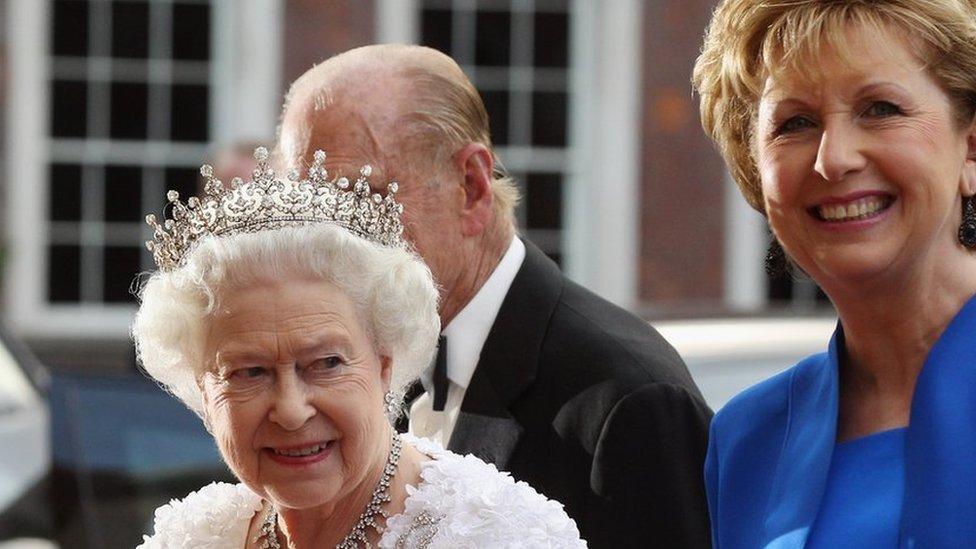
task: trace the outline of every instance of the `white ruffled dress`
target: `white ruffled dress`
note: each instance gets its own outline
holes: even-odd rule
[[[404,441],[432,458],[422,464],[420,486],[408,486],[404,512],[390,518],[378,546],[383,549],[530,548],[573,549],[586,547],[573,520],[568,517],[559,503],[548,499],[523,482],[516,482],[509,475],[471,455],[458,456],[430,440],[403,435]],[[157,509],[155,513],[155,535],[146,537],[138,549],[243,549],[251,518],[262,508],[262,499],[241,484],[214,483]]]

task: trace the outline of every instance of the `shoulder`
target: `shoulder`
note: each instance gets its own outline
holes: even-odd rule
[[[535,547],[576,548],[585,547],[575,523],[565,512],[562,505],[538,493],[525,482],[517,482],[507,473],[498,471],[496,467],[470,455],[463,456],[452,453],[429,441],[410,437],[407,441],[434,458],[423,465],[421,485],[410,490],[404,513],[390,519],[390,532],[405,532],[416,517],[425,514],[437,521],[436,535],[430,547]]]
[[[174,549],[179,548],[240,549],[244,540],[253,515],[262,508],[262,499],[241,484],[213,483],[189,494],[181,500],[174,500],[156,509],[154,516],[154,535],[146,536],[137,549]]]
[[[826,369],[832,367],[827,353],[818,353],[802,360],[791,368],[745,390],[734,397],[716,413],[712,421],[709,437],[709,459],[716,462],[735,461],[737,455],[743,458],[776,449],[792,420],[791,407],[800,398],[819,380],[827,374]]]
[[[715,450],[721,452],[724,448],[737,446],[737,441],[755,436],[766,436],[772,429],[785,426],[789,416],[791,398],[798,391],[803,391],[811,376],[819,375],[823,368],[828,367],[828,353],[819,353],[805,358],[789,369],[751,387],[734,397],[716,413],[711,425],[711,435],[712,445]]]
[[[665,382],[693,387],[692,380],[683,361],[676,351],[648,322],[582,287],[567,280],[550,322],[544,346],[551,353],[577,357],[574,363],[597,375],[601,374],[609,376],[631,388],[650,382]],[[599,368],[593,369],[594,364],[599,364]]]

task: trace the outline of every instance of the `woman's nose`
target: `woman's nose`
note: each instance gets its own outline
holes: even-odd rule
[[[283,428],[290,431],[297,430],[306,424],[315,414],[316,410],[311,402],[308,388],[293,369],[287,373],[278,376],[274,403],[269,415],[269,419]]]
[[[850,174],[861,170],[865,164],[865,158],[862,152],[857,130],[854,126],[847,121],[836,120],[826,124],[822,132],[814,168],[817,173],[827,181],[832,182],[840,181]]]

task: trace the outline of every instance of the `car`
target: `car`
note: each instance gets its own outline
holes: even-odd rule
[[[21,343],[0,328],[0,512],[10,509],[46,476],[51,464],[48,408],[46,400],[46,393],[49,382],[48,372]],[[42,547],[44,542],[35,536],[40,533],[28,528],[18,529],[0,513],[0,539],[17,538],[16,542],[9,541],[2,547],[9,549],[16,547]]]
[[[813,317],[777,317],[731,318],[653,322],[653,326],[672,344],[684,359],[694,380],[698,385],[709,406],[716,412],[738,393],[790,367],[806,356],[825,351],[837,323],[836,317],[830,316]]]
[[[106,549],[135,547],[152,528],[153,511],[159,506],[214,481],[235,481],[221,458],[213,440],[197,416],[144,375],[134,370],[122,372],[48,372],[7,337],[0,351],[0,497],[0,549],[31,549],[47,547]],[[14,347],[22,352],[7,352]]]

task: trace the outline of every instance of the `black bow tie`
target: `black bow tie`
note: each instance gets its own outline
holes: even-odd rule
[[[447,341],[445,336],[440,336],[437,353],[432,374],[433,388],[432,386],[433,409],[442,412],[446,404],[449,382],[447,376],[447,366],[446,351]],[[408,414],[413,403],[425,390],[420,381],[416,379],[407,389],[405,395],[405,407],[408,413],[398,418],[395,426],[398,432],[402,433],[407,432],[409,419]]]
[[[433,383],[433,410],[438,411],[443,411],[446,404],[449,384],[447,373],[447,338],[444,336],[440,336],[438,342],[438,349],[435,361],[432,379]]]

